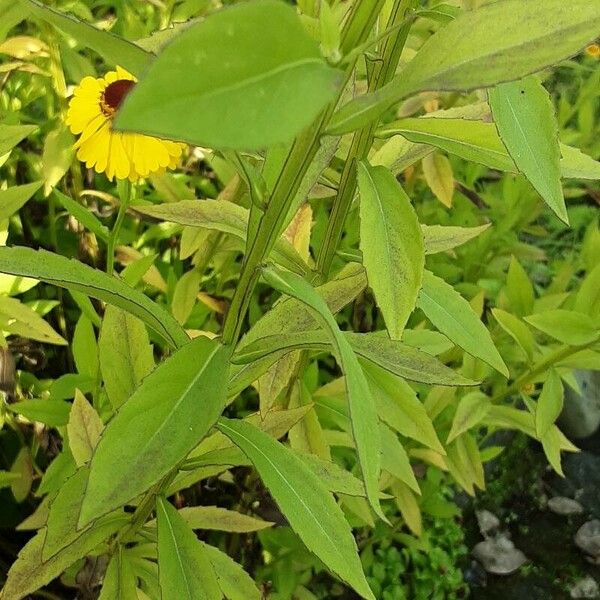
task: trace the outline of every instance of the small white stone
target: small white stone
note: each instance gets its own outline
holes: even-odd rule
[[[556,514],[567,516],[583,513],[584,509],[580,503],[570,498],[561,496],[557,496],[549,499],[547,504],[549,509]]]
[[[485,570],[489,573],[500,575],[507,575],[512,573],[519,569],[527,560],[527,558],[522,551],[516,548],[511,540],[506,535],[502,534],[494,538],[489,538],[477,544],[472,552],[473,556],[480,562]]]
[[[578,581],[569,589],[571,599],[594,599],[600,597],[600,589],[597,582],[590,576],[586,576]]]
[[[476,516],[480,531],[483,536],[486,537],[488,533],[496,529],[500,526],[500,522],[497,516],[485,509],[480,511],[476,511]]]

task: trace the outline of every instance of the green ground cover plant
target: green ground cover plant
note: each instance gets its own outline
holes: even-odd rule
[[[76,1],[0,0],[0,310],[3,401],[0,406],[4,527],[20,532],[3,563],[2,600],[34,596],[87,598],[229,600],[336,598],[458,598],[467,593],[458,564],[466,554],[450,489],[472,495],[485,488],[484,464],[500,454],[498,430],[516,431],[540,443],[551,467],[561,475],[561,453],[578,451],[557,426],[566,386],[578,389],[573,369],[600,369],[600,271],[598,106],[600,5],[594,0],[428,2],[415,0],[252,0]]]

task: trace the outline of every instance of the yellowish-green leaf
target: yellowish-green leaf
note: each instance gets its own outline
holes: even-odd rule
[[[76,390],[74,399],[67,428],[70,449],[77,465],[81,466],[87,463],[91,458],[94,450],[98,442],[104,426],[98,414],[79,390]]]
[[[568,224],[568,219],[560,179],[561,175],[560,166],[561,155],[558,138],[558,125],[549,95],[537,77],[531,76],[522,80],[500,84],[489,91],[489,100],[495,122],[501,137],[519,171],[525,175],[547,204],[561,220]]]
[[[161,597],[185,600],[221,600],[222,596],[221,590],[218,584],[215,571],[204,549],[195,535],[173,506],[160,496],[156,503],[158,530],[158,556]]]
[[[435,152],[423,158],[422,162],[423,172],[427,183],[434,194],[446,207],[450,208],[452,205],[454,190],[454,177],[451,165],[447,157],[439,153]]]
[[[383,167],[372,167],[365,163],[361,163],[358,168],[358,182],[360,197],[360,245],[369,283],[374,292],[376,300],[381,310],[388,330],[392,339],[400,339],[408,318],[413,310],[422,280],[424,265],[423,235],[409,198],[391,173]]]
[[[446,251],[462,245],[477,237],[489,228],[489,224],[475,227],[442,226],[438,225],[426,226],[428,225],[421,225],[424,238],[424,246],[425,254],[434,254]]]
[[[364,576],[351,530],[340,509],[328,490],[308,466],[290,450],[248,423],[222,419],[218,423],[219,430],[226,434],[250,458],[262,479],[292,527],[309,549],[313,552],[335,573],[355,589],[364,598],[375,600]]]
[[[528,323],[545,334],[558,340],[566,344],[577,346],[588,344],[596,340],[600,337],[600,332],[591,318],[586,314],[578,312],[561,309],[556,309],[537,313],[525,318]]]
[[[378,421],[374,401],[366,378],[358,359],[346,337],[341,332],[326,302],[309,283],[297,275],[271,267],[263,268],[263,275],[269,284],[279,291],[304,302],[315,314],[326,329],[334,349],[334,353],[344,373],[353,434],[368,499],[374,511],[385,521],[387,520],[379,504],[380,444]]]
[[[563,406],[563,396],[564,392],[562,382],[558,373],[554,370],[550,370],[547,375],[541,392],[537,402],[535,413],[535,419],[536,433],[539,439],[543,439],[546,435],[561,413]]]
[[[23,185],[11,187],[5,190],[0,190],[0,219],[7,219],[21,208],[33,195],[41,186],[42,182],[35,182]]]
[[[417,305],[441,332],[471,355],[482,360],[503,374],[508,377],[508,370],[496,348],[487,329],[475,314],[467,301],[447,283],[430,272],[425,270],[422,288],[418,298]]]
[[[105,313],[98,344],[100,365],[105,388],[112,406],[116,410],[129,398],[145,376],[149,374],[154,368],[154,361],[152,349],[145,326],[139,319],[115,307],[108,307]]]
[[[451,443],[460,435],[479,424],[489,412],[491,405],[489,398],[481,392],[475,391],[466,395],[459,401],[447,440],[447,444]]]

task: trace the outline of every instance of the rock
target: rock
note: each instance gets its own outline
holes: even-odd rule
[[[594,519],[583,524],[577,532],[574,539],[577,546],[596,562],[600,559],[600,520]]]
[[[481,533],[483,537],[488,537],[489,533],[495,530],[500,526],[500,522],[497,516],[485,509],[480,511],[476,511],[476,516],[479,528]]]
[[[569,590],[571,599],[591,599],[600,598],[600,589],[597,582],[590,576],[588,576],[576,582]]]
[[[568,386],[565,391],[564,407],[559,419],[559,423],[561,428],[567,436],[573,439],[580,439],[588,437],[594,433],[600,425],[600,372],[588,370],[574,370],[573,375],[581,390],[581,395]]]
[[[575,500],[562,496],[556,496],[549,499],[547,505],[551,511],[559,515],[569,516],[583,513],[583,506]]]
[[[494,538],[489,538],[477,544],[472,552],[473,556],[481,563],[485,570],[489,573],[500,575],[507,575],[514,572],[522,566],[528,559],[523,552],[516,548],[511,540],[506,535],[502,534]]]
[[[578,453],[566,454],[563,460],[563,468],[565,477],[553,476],[550,482],[550,486],[553,495],[575,498],[583,507],[585,512],[592,517],[600,519],[600,504],[597,500],[600,496],[600,456],[591,452],[583,451]]]

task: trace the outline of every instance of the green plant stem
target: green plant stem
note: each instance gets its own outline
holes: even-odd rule
[[[110,234],[107,245],[106,266],[106,271],[109,275],[113,274],[114,268],[115,248],[118,241],[119,233],[122,225],[131,199],[132,187],[128,181],[124,181],[122,189],[120,189],[120,203],[117,218]]]
[[[537,377],[561,361],[572,355],[589,348],[596,344],[596,339],[594,341],[582,346],[563,346],[550,353],[520,376],[510,385],[500,392],[494,395],[491,400],[493,403],[497,403],[510,396],[516,393],[526,385],[533,382]]]
[[[257,233],[249,247],[243,263],[240,278],[224,323],[223,340],[224,344],[235,344],[240,335],[244,317],[253,291],[259,277],[258,268],[267,257],[285,224],[289,208],[301,183],[303,178],[320,146],[320,138],[337,103],[338,97],[321,115],[315,124],[297,138],[292,146],[273,189],[270,200],[258,223]],[[382,0],[363,0],[355,3],[346,23],[342,38],[342,48],[348,48],[352,39],[352,47],[363,41],[373,26],[383,4]],[[347,82],[354,67],[354,63],[347,66],[345,82]]]
[[[322,278],[326,278],[340,241],[345,221],[354,197],[357,185],[357,168],[358,162],[366,158],[373,141],[373,135],[378,122],[373,122],[354,133],[350,148],[341,177],[339,186],[333,205],[325,236],[317,258],[317,270]],[[396,27],[401,24],[396,36],[387,37],[383,42],[381,53],[381,60],[374,64],[369,78],[368,93],[374,92],[390,81],[394,75],[413,20],[406,19],[407,12],[413,7],[415,0],[396,0],[389,19],[388,27]]]

